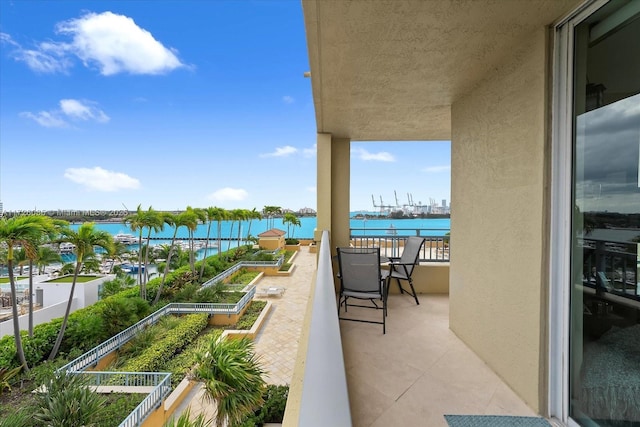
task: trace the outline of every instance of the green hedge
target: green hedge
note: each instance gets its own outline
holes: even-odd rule
[[[185,316],[178,325],[174,329],[170,330],[164,338],[154,343],[138,356],[129,360],[119,368],[120,371],[127,372],[155,372],[163,363],[184,348],[204,330],[208,323],[208,314],[191,314]]]

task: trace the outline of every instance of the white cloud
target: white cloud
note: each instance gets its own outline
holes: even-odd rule
[[[366,150],[362,148],[352,148],[352,155],[357,156],[360,160],[369,161],[395,162],[395,157],[391,153],[385,152],[371,153]]]
[[[132,18],[110,12],[104,12],[100,14],[89,13],[79,18],[66,21],[58,24],[57,29],[59,33],[71,35],[73,39],[68,46],[68,50],[81,59],[85,65],[97,65],[102,75],[111,75],[123,72],[134,74],[164,74],[183,65],[172,50],[167,48],[154,38],[150,32],[139,27]]]
[[[242,201],[248,197],[248,192],[243,189],[237,189],[226,187],[209,194],[207,198],[213,201],[223,202],[224,201]]]
[[[313,186],[308,186],[310,187],[306,187],[306,191],[313,193],[316,193],[317,191],[317,187]]]
[[[102,74],[106,76],[124,72],[134,74],[163,74],[185,66],[177,56],[177,51],[166,47],[154,38],[150,32],[138,26],[132,18],[107,11],[99,14],[89,12],[79,18],[57,23],[57,33],[71,37],[71,42],[52,41],[39,43],[31,49],[22,46],[5,33],[0,33],[0,41],[13,47],[11,54],[15,60],[24,62],[34,71],[47,73],[64,72],[72,66],[72,57],[78,57],[86,67],[96,66]]]
[[[312,157],[316,156],[317,152],[317,144],[314,144],[312,148],[307,148],[303,149],[303,156],[309,158],[307,157]]]
[[[129,176],[123,173],[106,170],[100,167],[92,168],[69,168],[65,170],[64,177],[74,182],[82,185],[88,189],[93,190],[109,192],[116,191],[122,189],[136,189],[140,188],[140,183],[138,179]]]
[[[421,170],[428,173],[438,173],[443,172],[450,171],[451,168],[450,165],[439,165],[441,166],[436,166],[426,167]]]
[[[260,157],[285,157],[293,154],[297,152],[298,150],[297,148],[290,146],[285,146],[283,147],[277,147],[275,151],[275,152],[270,153],[260,154]]]
[[[60,49],[56,44],[48,43],[42,43],[34,49],[25,49],[7,33],[0,33],[0,42],[11,46],[14,50],[9,54],[17,61],[25,62],[30,69],[37,72],[46,73],[64,72],[72,64],[64,55],[63,49]]]
[[[19,113],[20,117],[27,118],[33,120],[40,125],[44,127],[51,128],[64,128],[69,126],[67,122],[59,117],[59,114],[46,111],[42,111],[37,113],[25,112]]]
[[[84,120],[82,121],[93,120],[103,123],[107,122],[111,119],[101,110],[92,106],[90,102],[85,101],[84,103],[80,101],[72,99],[64,99],[60,101],[60,106],[63,113],[68,116],[75,119]]]
[[[71,99],[64,99],[59,101],[60,109],[56,109],[47,111],[42,111],[37,113],[27,112],[20,113],[21,117],[32,119],[42,126],[47,127],[53,127],[62,128],[71,126],[67,120],[78,121],[93,121],[101,123],[107,123],[110,119],[103,111],[96,107],[94,102],[90,101],[82,101]]]
[[[283,96],[283,98],[282,99],[285,104],[291,104],[295,102],[295,99],[293,97],[286,95],[288,96]]]

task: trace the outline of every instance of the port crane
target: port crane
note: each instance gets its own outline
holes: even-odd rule
[[[381,194],[380,197],[380,205],[376,204],[376,202],[373,193],[372,196],[372,200],[374,208],[380,208],[380,213],[381,215],[385,213],[385,211],[387,212],[391,212],[391,210],[398,206],[390,205],[385,205],[383,201]]]

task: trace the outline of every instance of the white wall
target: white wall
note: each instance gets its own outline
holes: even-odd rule
[[[39,324],[48,322],[56,318],[62,317],[64,315],[66,307],[66,301],[65,301],[34,311],[34,326]],[[6,335],[14,335],[13,321],[10,319],[0,323],[0,339]],[[28,314],[19,316],[19,324],[21,330],[28,330]],[[72,302],[71,312],[75,311],[80,308],[78,305],[78,300],[74,299]]]
[[[33,301],[36,301],[35,291],[39,288],[43,290],[43,308],[34,311],[34,326],[39,324],[48,322],[64,315],[72,283],[50,283],[41,281],[34,283],[34,290]],[[71,308],[72,312],[98,302],[98,289],[103,282],[114,279],[115,275],[106,275],[84,283],[77,283],[74,291],[74,295]],[[13,335],[13,321],[10,319],[0,323],[0,338],[5,335]],[[28,330],[28,313],[19,317],[20,330]],[[46,277],[40,276],[46,280]]]

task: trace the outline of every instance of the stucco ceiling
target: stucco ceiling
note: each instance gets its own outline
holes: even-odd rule
[[[451,104],[489,74],[525,38],[531,36],[534,31],[550,24],[567,12],[578,2],[573,0],[332,0],[302,0],[307,37],[312,85],[318,132],[356,140],[449,140],[451,135]]]

